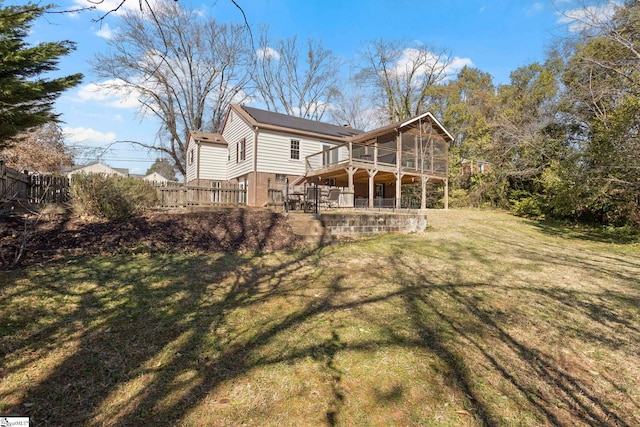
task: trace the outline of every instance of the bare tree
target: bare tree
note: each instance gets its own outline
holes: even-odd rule
[[[140,116],[151,115],[160,120],[161,124],[155,143],[127,141],[163,153],[171,158],[180,172],[186,174],[185,155],[188,131],[193,130],[218,131],[230,102],[240,102],[246,98],[245,89],[249,80],[250,52],[246,26],[241,25],[221,24],[210,18],[203,18],[197,11],[183,8],[176,4],[160,3],[153,9],[153,17],[145,10],[126,13],[121,20],[122,28],[109,43],[111,50],[108,54],[98,54],[93,62],[94,71],[102,78],[109,79],[103,86],[108,90],[135,96],[140,101]]]
[[[363,64],[357,77],[373,89],[374,95],[383,109],[387,112],[389,121],[399,121],[420,114],[428,108],[429,92],[430,88],[443,82],[454,73],[453,67],[455,60],[446,50],[420,45],[413,47],[402,41],[389,41],[380,39],[369,43],[361,53]]]
[[[72,155],[69,148],[64,145],[64,135],[58,124],[54,122],[49,123],[20,134],[15,138],[18,144],[2,151],[0,159],[5,159],[7,166],[19,170],[28,170],[34,172],[44,173],[59,172],[62,167],[72,165]]]
[[[352,84],[338,92],[330,108],[329,112],[332,122],[339,125],[347,125],[355,129],[368,130],[378,127],[386,123],[385,118],[386,114],[382,109],[371,102],[364,88],[353,79]]]
[[[259,93],[269,110],[314,120],[320,120],[337,94],[338,76],[338,61],[329,50],[324,49],[321,42],[309,39],[304,47],[300,47],[296,37],[283,40],[272,43],[267,34],[266,29],[263,29],[256,54],[253,80]]]

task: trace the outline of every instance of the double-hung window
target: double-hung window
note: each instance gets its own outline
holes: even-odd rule
[[[237,162],[245,160],[246,156],[246,138],[244,138],[238,142],[237,147]]]
[[[290,142],[290,158],[293,159],[299,160],[300,158],[300,141],[298,140],[293,140],[293,138]]]

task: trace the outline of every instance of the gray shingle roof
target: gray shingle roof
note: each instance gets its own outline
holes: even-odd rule
[[[347,127],[306,119],[268,111],[246,106],[241,106],[242,109],[254,119],[257,123],[293,129],[301,131],[311,132],[336,137],[348,137],[362,133],[363,131]]]

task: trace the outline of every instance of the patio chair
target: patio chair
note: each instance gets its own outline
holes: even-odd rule
[[[339,203],[340,199],[341,191],[340,189],[330,189],[328,195],[326,199],[326,203],[327,207],[332,208],[334,208],[339,207]]]
[[[305,196],[304,201],[304,210],[307,211],[313,210],[315,205],[316,197],[316,188],[314,187],[307,187]],[[318,201],[320,204],[320,197],[318,197]],[[317,190],[320,191],[320,189]]]

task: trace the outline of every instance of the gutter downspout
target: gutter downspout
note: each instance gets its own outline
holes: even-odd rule
[[[257,160],[258,142],[259,128],[256,126],[254,129],[253,155],[253,169],[254,173],[253,192],[253,205],[256,206],[258,198],[258,181]]]

